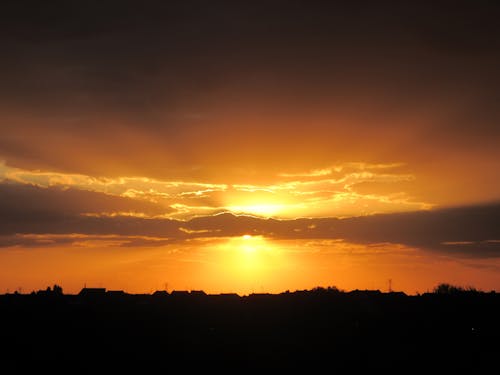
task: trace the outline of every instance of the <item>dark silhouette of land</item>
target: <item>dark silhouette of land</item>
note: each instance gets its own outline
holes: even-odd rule
[[[0,296],[0,316],[2,324],[1,366],[8,374],[47,370],[51,373],[165,373],[196,368],[224,369],[237,373],[247,369],[262,370],[310,370],[326,368],[325,373],[350,370],[394,369],[401,373],[440,370],[469,370],[475,373],[495,369],[500,349],[500,293],[461,289],[442,283],[433,293],[411,296],[398,292],[383,293],[371,290],[343,292],[333,287],[276,294],[253,294],[246,296],[231,294],[208,295],[201,291],[159,291],[152,294],[128,294],[122,291],[107,291],[102,288],[85,288],[77,295],[65,295],[60,286],[29,294],[6,294]]]

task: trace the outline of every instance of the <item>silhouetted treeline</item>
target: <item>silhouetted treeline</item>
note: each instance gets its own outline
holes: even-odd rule
[[[157,371],[165,372],[201,368],[225,369],[236,372],[248,369],[281,370],[326,368],[328,373],[350,370],[395,369],[401,372],[461,369],[479,371],[494,369],[500,346],[500,294],[441,285],[433,293],[411,296],[399,292],[359,291],[343,292],[334,287],[275,294],[253,294],[246,296],[231,294],[208,295],[201,291],[158,292],[140,295],[95,288],[85,288],[77,295],[64,295],[59,286],[30,294],[8,294],[0,296],[3,349],[0,354],[2,365],[10,374],[46,369],[70,373],[137,373]]]

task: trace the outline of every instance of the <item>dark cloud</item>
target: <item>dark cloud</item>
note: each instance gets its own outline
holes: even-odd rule
[[[237,162],[250,164],[257,158],[255,142],[249,142],[248,151],[238,140],[242,137],[247,140],[265,131],[270,142],[259,141],[260,150],[273,150],[285,130],[295,146],[309,143],[321,148],[313,134],[323,134],[317,138],[330,138],[328,150],[334,147],[341,156],[363,152],[367,146],[354,136],[362,132],[378,139],[384,151],[383,138],[401,130],[402,123],[413,136],[410,141],[426,148],[457,147],[492,149],[498,136],[499,63],[500,59],[500,5],[491,1],[444,1],[422,2],[379,1],[345,2],[304,1],[146,1],[139,4],[135,1],[11,1],[2,2],[0,29],[2,56],[0,63],[0,114],[4,129],[0,145],[0,155],[15,165],[29,167],[51,167],[59,170],[104,173],[139,172],[164,177],[170,173],[163,165],[174,167],[202,163],[207,153],[211,159],[221,152],[220,162],[237,153]],[[60,157],[75,150],[87,154],[86,158]],[[390,146],[397,152],[408,148],[402,137],[399,144]],[[408,119],[422,119],[418,129],[411,129]],[[313,124],[329,118],[328,130]],[[346,127],[342,120],[346,115],[357,118]],[[109,162],[100,164],[91,158],[93,154]],[[199,139],[213,139],[200,148]],[[217,142],[217,134],[226,134],[225,140]],[[128,151],[133,147],[141,149],[132,156]],[[348,149],[344,139],[351,136]],[[220,151],[222,142],[227,152]]]
[[[56,246],[62,246],[101,247],[111,246],[116,247],[150,247],[163,246],[176,241],[166,238],[139,236],[113,235],[103,235],[63,234],[56,235],[50,234],[30,235],[16,234],[14,235],[0,235],[0,247],[8,247],[19,246],[25,248]]]
[[[126,203],[128,209],[135,204],[138,210],[148,207],[129,199],[110,197],[100,193],[92,193],[73,190],[45,189],[4,183],[0,188],[1,213],[0,224],[3,246],[24,244],[30,246],[43,244],[44,237],[23,236],[23,234],[58,234],[62,236],[50,238],[55,243],[81,241],[64,235],[76,233],[91,236],[123,236],[123,246],[155,245],[185,240],[189,238],[239,236],[247,234],[264,236],[277,239],[340,239],[355,243],[394,243],[424,249],[436,250],[461,256],[484,257],[500,257],[500,204],[451,208],[427,211],[366,216],[342,219],[332,218],[281,220],[223,214],[193,218],[188,221],[154,218],[150,219],[124,216],[110,217],[92,217],[79,215],[99,204],[99,208],[115,209]],[[107,238],[108,241],[121,239]]]
[[[230,214],[192,219],[186,226],[197,230],[208,229],[214,232],[218,229],[228,235],[258,234],[281,239],[293,238],[308,239],[342,239],[349,242],[370,244],[377,243],[391,243],[426,249],[437,250],[453,254],[476,256],[500,256],[500,234],[500,230],[497,224],[500,219],[500,204],[451,208],[426,211],[374,215],[341,219],[335,218],[280,220],[249,217],[236,217]]]
[[[140,201],[124,197],[77,189],[49,188],[44,188],[31,185],[12,183],[0,183],[0,215],[8,221],[2,224],[9,226],[18,224],[22,226],[25,222],[30,221],[42,223],[46,221],[71,219],[82,214],[124,212],[151,215],[158,215],[172,212],[172,209],[162,207],[146,201]]]
[[[500,250],[499,243],[487,241],[500,239],[500,230],[497,224],[500,219],[500,204],[496,204],[464,207],[451,208],[427,211],[370,216],[344,219],[339,222],[338,229],[342,234],[344,239],[359,242],[386,242],[397,243],[422,248],[441,250],[451,254],[456,253],[473,256],[500,256]]]
[[[169,235],[166,233],[177,233],[177,226],[172,230],[165,232],[169,220],[146,220],[133,217],[94,217],[84,215],[90,213],[144,213],[148,215],[156,215],[168,213],[171,209],[158,206],[153,203],[100,193],[74,189],[46,188],[14,183],[1,183],[0,188],[0,233],[5,235],[22,234],[67,234],[72,233],[95,234],[115,234],[124,235],[140,233],[142,235]]]

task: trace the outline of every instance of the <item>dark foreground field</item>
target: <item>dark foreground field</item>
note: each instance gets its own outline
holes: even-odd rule
[[[206,295],[200,292],[145,295],[130,295],[89,289],[87,295],[65,295],[49,292],[28,295],[12,294],[0,296],[1,337],[2,345],[0,354],[2,374],[21,373],[101,373],[113,374],[132,373],[182,373],[191,369],[220,369],[238,373],[246,370],[275,371],[296,370],[329,373],[345,373],[350,370],[393,369],[401,373],[440,370],[464,370],[476,373],[496,372],[500,349],[500,294],[471,292],[409,296],[399,293],[382,293],[375,291],[340,292],[333,288],[272,295]]]

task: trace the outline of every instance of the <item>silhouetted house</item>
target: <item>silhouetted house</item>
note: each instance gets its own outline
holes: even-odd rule
[[[167,291],[162,290],[158,290],[156,291],[151,295],[154,297],[167,297],[169,295]]]
[[[240,296],[238,294],[234,293],[220,293],[222,294],[211,295],[211,297],[217,299],[217,300],[226,302],[231,301],[233,302],[238,301],[240,300]]]
[[[54,286],[52,289],[50,286],[48,287],[44,290],[40,290],[35,293],[40,296],[50,297],[57,296],[61,296],[63,295],[61,286],[55,285]],[[17,291],[15,291],[14,294],[21,294]]]
[[[187,296],[189,295],[189,291],[179,290],[176,290],[172,291],[171,295],[176,296]]]
[[[171,292],[171,297],[178,298],[188,298],[189,296],[189,291],[179,291],[175,290]]]
[[[80,291],[79,296],[86,297],[93,297],[100,298],[104,297],[106,293],[106,289],[104,288],[84,288]]]
[[[206,297],[207,295],[204,291],[200,290],[191,290],[190,293],[191,296],[198,297]]]
[[[43,297],[50,296],[52,295],[52,291],[48,290],[38,290],[36,293],[36,295],[41,296],[45,296]],[[16,292],[14,294],[18,292],[16,290]]]
[[[267,293],[252,293],[248,296],[253,297],[262,297],[267,298],[265,297],[273,296],[273,294]]]
[[[361,290],[356,289],[347,293],[352,296],[371,297],[375,297],[383,294],[382,293],[380,290]]]
[[[387,295],[390,297],[395,297],[400,298],[407,297],[407,295],[403,292],[399,291],[395,292],[396,291],[392,291],[387,293]]]
[[[110,297],[115,298],[123,297],[127,294],[122,290],[110,290],[106,292],[106,295]]]

